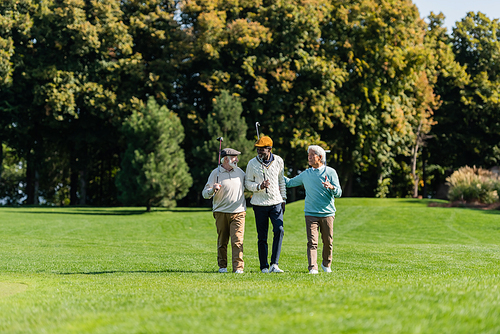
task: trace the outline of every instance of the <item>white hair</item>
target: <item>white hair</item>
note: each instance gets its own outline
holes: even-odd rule
[[[311,151],[315,154],[319,156],[321,156],[321,162],[326,165],[326,153],[324,149],[317,145],[310,145],[308,148],[307,152]]]
[[[225,163],[223,162],[229,162],[227,163],[231,162],[229,160],[231,156],[229,155],[227,155],[221,158],[221,164]]]

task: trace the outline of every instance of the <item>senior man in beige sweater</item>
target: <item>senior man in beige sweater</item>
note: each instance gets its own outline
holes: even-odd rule
[[[248,162],[246,173],[245,185],[248,190],[253,192],[251,203],[254,209],[258,239],[258,251],[260,266],[261,273],[281,273],[283,272],[278,265],[284,233],[283,220],[283,215],[285,210],[286,192],[286,187],[284,177],[284,162],[282,158],[272,153],[273,140],[267,136],[262,136],[255,144],[257,151],[257,156]],[[269,267],[268,258],[268,240],[269,221],[270,219],[273,226],[273,240],[271,258]]]
[[[225,148],[221,153],[222,169],[217,168],[212,171],[204,188],[202,194],[205,199],[209,199],[213,197],[213,215],[216,221],[216,225],[218,236],[218,240],[217,244],[218,254],[217,259],[220,273],[227,273],[227,246],[230,238],[231,238],[233,273],[243,273],[244,268],[243,253],[244,228],[245,224],[246,208],[246,203],[244,194],[245,180],[245,173],[237,165],[241,152],[231,148]]]

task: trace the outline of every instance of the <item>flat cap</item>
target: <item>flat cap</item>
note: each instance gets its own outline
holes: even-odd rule
[[[255,144],[254,146],[257,147],[272,147],[273,145],[273,143],[272,139],[268,136],[262,136]]]
[[[230,148],[226,148],[221,151],[221,157],[230,156],[234,156],[239,155],[242,153],[234,149]]]

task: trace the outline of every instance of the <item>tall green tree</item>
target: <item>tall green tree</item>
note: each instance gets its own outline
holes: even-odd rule
[[[321,26],[328,24],[331,7],[330,2],[322,0],[306,1],[281,1],[263,2],[258,0],[237,2],[212,2],[200,1],[183,1],[182,12],[183,22],[191,35],[193,55],[188,61],[191,75],[186,92],[189,97],[189,105],[196,106],[191,110],[193,122],[206,118],[210,111],[207,107],[211,99],[223,90],[241,95],[244,113],[247,124],[261,123],[263,131],[274,139],[276,152],[283,156],[289,166],[296,169],[304,163],[303,154],[298,155],[291,149],[295,129],[314,122],[323,128],[331,124],[331,116],[340,110],[339,98],[335,95],[347,74],[338,64],[336,55],[326,55],[322,49]]]
[[[25,35],[31,28],[33,21],[29,14],[29,8],[33,7],[33,2],[28,0],[18,1],[13,1],[8,0],[0,2],[0,95],[5,92],[8,92],[12,86],[14,69],[16,65],[15,46],[14,42],[17,37]],[[4,156],[4,144],[13,142],[14,133],[13,128],[15,125],[15,107],[4,99],[0,99],[0,182],[2,182],[2,175],[4,164],[1,162]],[[5,154],[11,154],[6,152]]]
[[[174,95],[176,68],[180,62],[176,49],[182,40],[178,23],[174,19],[175,1],[68,0],[56,1],[7,0],[0,3],[0,26],[4,26],[0,42],[6,49],[0,55],[0,74],[10,86],[3,86],[0,95],[0,114],[13,116],[7,124],[17,125],[9,136],[11,144],[27,162],[27,203],[35,203],[40,195],[52,197],[56,187],[67,189],[71,204],[116,205],[116,192],[114,177],[119,166],[119,152],[124,149],[119,140],[119,129],[124,118],[131,113],[135,104],[149,95],[158,97],[163,103],[176,104],[166,99],[166,95]],[[54,161],[63,172],[56,173]]]
[[[500,163],[500,106],[499,102],[500,82],[500,50],[499,21],[489,19],[485,14],[469,12],[466,17],[457,23],[449,40],[451,44],[457,61],[465,70],[466,74],[461,76],[453,76],[438,83],[438,93],[442,96],[443,103],[435,115],[437,123],[432,129],[433,138],[430,142],[429,148],[432,163],[452,169],[467,165],[475,165],[487,168]]]
[[[417,138],[417,146],[412,151],[412,155],[418,153],[417,148],[424,149],[428,152],[432,152],[430,160],[428,154],[423,155],[419,161],[415,155],[411,163],[413,186],[412,196],[416,197],[420,188],[427,187],[431,180],[434,183],[444,182],[443,167],[435,165],[433,159],[435,154],[443,156],[442,152],[436,152],[433,150],[436,137],[435,127],[440,127],[442,111],[449,108],[450,99],[459,98],[459,91],[465,87],[469,79],[465,66],[460,64],[456,59],[452,44],[447,30],[444,26],[444,21],[445,17],[442,13],[436,14],[432,13],[428,18],[429,22],[425,39],[425,47],[430,50],[429,61],[426,71],[429,81],[433,88],[433,93],[439,98],[439,104],[437,108],[433,108],[433,117],[429,120],[433,122],[428,124],[427,131],[421,132]],[[424,164],[430,164],[427,168],[427,175],[424,181],[423,176]]]
[[[78,174],[85,170],[95,156],[104,151],[110,156],[110,141],[114,141],[111,120],[119,110],[116,106],[116,96],[107,83],[101,69],[116,62],[117,54],[131,55],[131,39],[119,17],[119,2],[110,0],[98,1],[69,0],[64,2],[54,1],[6,1],[16,3],[14,16],[24,17],[29,24],[24,29],[18,28],[12,30],[15,51],[11,59],[15,70],[12,74],[12,85],[0,92],[0,98],[13,115],[12,123],[16,125],[11,144],[27,162],[26,184],[27,203],[36,204],[40,194],[40,184],[48,178],[44,173],[44,160],[50,159],[49,152],[54,151],[61,155],[69,155],[69,166],[63,166],[72,174],[70,186],[64,177],[55,182],[72,188],[71,193],[76,196],[78,184]],[[81,194],[85,192],[87,182],[83,182]],[[76,203],[75,197],[71,202]]]
[[[254,141],[247,139],[248,126],[245,119],[242,115],[244,111],[239,97],[230,94],[227,90],[223,90],[219,95],[213,98],[212,105],[212,110],[202,124],[200,134],[203,134],[198,146],[193,149],[192,153],[192,172],[196,187],[194,187],[192,196],[190,197],[191,201],[200,204],[202,203],[201,192],[211,171],[218,165],[218,153],[221,143],[216,139],[223,136],[222,149],[228,147],[235,149],[243,153],[239,157],[239,167],[245,170],[248,162],[255,154],[254,145]]]
[[[179,147],[184,137],[183,127],[178,117],[165,106],[159,106],[153,97],[150,97],[146,106],[142,105],[123,123],[122,131],[127,141],[127,148],[122,158],[121,167],[116,179],[116,184],[119,190],[119,199],[124,205],[146,206],[148,211],[154,206],[162,206],[171,207],[176,205],[176,201],[184,197],[187,193],[192,184],[192,179],[189,173],[189,168],[185,161],[184,150]]]
[[[337,54],[349,74],[338,94],[342,108],[329,130],[320,132],[321,138],[331,146],[333,155],[346,189],[346,194],[358,194],[362,184],[354,184],[355,179],[368,179],[369,187],[374,190],[372,195],[386,196],[389,192],[393,171],[398,164],[397,156],[410,156],[418,137],[418,132],[423,130],[421,124],[432,124],[432,110],[437,104],[426,68],[429,66],[430,51],[425,46],[426,26],[412,2],[408,0],[394,1],[361,1],[334,1],[333,17],[331,23],[324,27],[325,48],[329,54]]]
[[[288,166],[295,170],[303,168],[305,164],[301,149],[308,144],[317,143],[332,150],[332,161],[338,169],[347,194],[354,194],[362,187],[353,184],[354,180],[367,178],[373,195],[384,196],[388,194],[393,169],[398,163],[398,155],[410,157],[413,151],[418,153],[418,137],[428,132],[432,123],[432,112],[438,104],[426,67],[431,63],[429,59],[432,52],[425,45],[426,25],[410,0],[390,1],[361,0],[357,1],[280,1],[270,2],[248,1],[241,3],[195,1],[184,1],[183,20],[193,37],[193,57],[190,61],[192,73],[197,73],[192,82],[193,100],[202,105],[194,111],[204,118],[206,101],[221,90],[226,89],[241,95],[247,121],[259,121],[275,140],[278,151],[284,156]]]

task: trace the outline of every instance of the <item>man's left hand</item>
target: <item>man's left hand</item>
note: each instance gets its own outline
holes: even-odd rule
[[[282,211],[284,215],[285,211],[286,202],[282,202],[281,207],[282,205]]]

